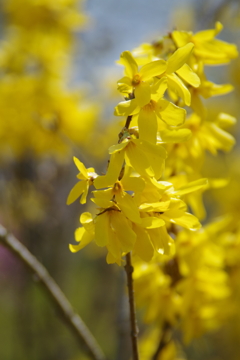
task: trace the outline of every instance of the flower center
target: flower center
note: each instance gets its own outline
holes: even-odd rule
[[[132,85],[135,86],[139,85],[141,82],[141,75],[138,73],[134,75],[132,81]]]
[[[147,111],[151,112],[156,110],[157,106],[157,102],[153,100],[149,100],[151,101],[142,108],[146,111]]]
[[[119,194],[123,191],[123,187],[120,181],[118,181],[114,184],[113,189],[113,193],[115,194]]]

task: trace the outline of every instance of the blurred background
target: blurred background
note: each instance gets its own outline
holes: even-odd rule
[[[68,193],[76,182],[77,170],[72,160],[73,155],[77,157],[88,167],[93,166],[99,174],[106,170],[107,148],[116,142],[122,121],[113,117],[113,108],[120,99],[116,89],[116,82],[122,75],[122,69],[114,64],[123,50],[131,50],[144,42],[152,42],[173,29],[197,31],[206,28],[213,28],[216,21],[221,21],[225,27],[220,39],[240,45],[240,8],[238,0],[219,1],[171,0],[135,0],[131,1],[91,0],[84,2],[76,0],[0,0],[0,7],[0,165],[0,223],[16,236],[44,265],[60,286],[99,342],[109,358],[123,360],[118,349],[126,348],[126,359],[129,359],[127,300],[125,294],[125,273],[116,265],[106,265],[105,251],[91,245],[76,255],[69,252],[68,244],[74,242],[74,231],[78,226],[80,213],[87,210],[77,202],[69,206],[65,205]],[[0,360],[17,360],[79,360],[85,356],[76,340],[62,321],[37,282],[19,261],[4,247],[0,245]],[[240,331],[232,333],[231,319],[223,329],[195,341],[185,350],[191,360],[240,359],[238,344]],[[235,87],[235,92],[223,97],[209,103],[215,109],[221,101],[221,110],[237,117],[239,113],[240,77],[240,62],[238,58],[229,66],[208,69],[212,79],[218,83],[231,82]],[[238,150],[237,145],[231,155],[221,154],[220,158],[209,157],[205,176],[221,177],[231,175],[237,190],[239,174]],[[214,200],[216,204],[220,195],[216,192],[205,196],[209,217],[221,214],[221,207],[212,205]],[[239,138],[238,125],[233,130],[235,138]],[[236,201],[236,191],[229,201]]]

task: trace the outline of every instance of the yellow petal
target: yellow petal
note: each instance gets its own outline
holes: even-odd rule
[[[208,184],[208,180],[205,178],[201,178],[203,179],[200,179],[190,182],[187,184],[178,189],[178,190],[171,192],[172,194],[178,196],[182,196],[189,193],[199,190],[206,186]]]
[[[170,74],[172,75],[168,75],[168,86],[171,91],[175,92],[176,95],[182,99],[187,106],[190,106],[191,102],[191,95],[188,89],[184,84],[180,78],[176,75],[174,74]]]
[[[131,79],[129,77],[125,76],[123,77],[116,82],[119,84],[124,84],[128,86],[128,87],[132,87]]]
[[[147,216],[147,217],[142,218],[141,226],[148,229],[158,228],[165,225],[165,221],[163,219],[156,217]]]
[[[86,246],[93,240],[94,236],[93,234],[88,232],[82,227],[75,230],[75,238],[78,243],[80,244],[76,245],[69,244],[69,247],[70,251],[74,253],[80,250]]]
[[[176,126],[184,124],[186,113],[185,109],[183,109],[173,104],[172,103],[162,99],[163,100],[159,100],[158,104],[159,108],[157,114],[160,118],[161,119],[169,125],[172,126]]]
[[[112,206],[113,204],[113,202],[109,201],[104,198],[91,198],[91,201],[101,208],[108,208]]]
[[[93,221],[92,214],[88,212],[85,212],[81,214],[80,219],[81,224],[82,224],[86,231],[94,233],[95,226],[94,225]]]
[[[180,31],[174,31],[173,30],[172,35],[173,40],[178,47],[182,47],[187,44],[191,40],[192,32]]]
[[[106,212],[101,214],[96,217],[95,226],[95,241],[98,246],[103,247],[107,245],[109,240],[109,215],[107,210]]]
[[[197,230],[201,228],[201,225],[198,220],[194,215],[187,213],[180,215],[180,212],[177,210],[169,210],[162,215],[162,217],[164,220],[168,220],[173,223],[181,226],[190,230]]]
[[[146,81],[154,77],[162,74],[166,71],[167,65],[167,63],[163,60],[155,60],[157,61],[153,61],[145,65],[141,68],[140,73],[142,76],[142,80]]]
[[[86,203],[86,199],[88,194],[89,186],[89,182],[87,181],[85,181],[85,188],[83,193],[82,194],[81,199],[80,197],[80,202],[81,204],[85,204]]]
[[[151,98],[151,94],[150,85],[147,83],[142,83],[140,84],[135,89],[134,93],[135,95],[135,99],[138,105],[139,106],[141,107],[149,103]]]
[[[119,63],[125,66],[125,71],[126,75],[130,78],[134,78],[133,77],[138,71],[138,66],[135,60],[130,51],[125,51],[120,55],[120,59]]]
[[[151,229],[147,230],[148,233],[150,237],[152,243],[155,249],[158,253],[164,254],[165,250],[169,249],[168,248],[169,239],[169,235],[167,234],[166,227],[164,226],[156,229]]]
[[[124,151],[119,151],[112,153],[110,160],[109,166],[108,167],[107,174],[102,176],[98,176],[94,181],[94,185],[96,189],[104,188],[107,187],[111,186],[115,183],[119,176],[120,172],[121,171],[124,159]],[[128,144],[126,143],[117,144],[123,146],[119,146],[123,148]],[[126,145],[121,145],[124,144]]]
[[[210,130],[211,133],[214,137],[215,146],[219,149],[221,149],[225,151],[230,151],[234,144],[235,144],[235,140],[233,136],[224,130],[220,129],[217,125],[213,123],[206,124]]]
[[[117,236],[119,240],[123,251],[127,252],[131,251],[136,240],[136,235],[130,226],[128,221],[124,215],[122,213],[118,212],[112,212],[111,217],[111,224],[116,233]]]
[[[88,175],[87,170],[83,163],[81,162],[80,161],[80,160],[75,157],[73,157],[74,162],[76,166],[82,175],[87,179],[88,179]]]
[[[158,139],[159,141],[163,143],[178,143],[186,141],[190,139],[192,135],[192,134],[191,130],[187,129],[174,129],[168,130],[170,129],[166,129],[159,132],[160,139],[159,137]]]
[[[145,154],[146,157],[154,172],[154,175],[157,180],[161,177],[162,173],[163,169],[164,171],[165,160],[167,156],[167,152],[166,151],[162,145],[156,145],[146,141],[142,140],[138,139],[140,140],[133,140],[138,144],[138,148],[142,150]]]
[[[215,29],[204,30],[202,31],[197,32],[194,36],[194,39],[198,41],[204,41],[211,40],[223,29],[223,25],[219,22],[216,22],[215,25]]]
[[[159,80],[156,81],[151,87],[151,92],[153,100],[157,100],[156,101],[163,97],[164,94],[167,88],[167,77],[164,77]]]
[[[208,81],[204,81],[203,85],[200,90],[200,94],[206,99],[210,97],[222,95],[226,94],[232,91],[233,91],[234,87],[230,84],[218,85]]]
[[[114,154],[121,151],[122,150],[130,143],[127,141],[125,141],[121,143],[116,145],[112,145],[109,149],[109,154]]]
[[[147,261],[147,262],[151,260],[153,256],[154,252],[153,246],[152,245],[148,234],[142,227],[135,225],[134,226],[134,232],[136,233],[137,237],[137,239],[134,248],[134,253],[138,255],[143,261]]]
[[[80,181],[76,184],[74,186],[71,190],[68,196],[67,201],[67,205],[69,205],[75,201],[86,189],[87,181],[83,180],[84,181]]]
[[[190,65],[184,64],[181,68],[176,71],[177,74],[185,81],[189,84],[196,88],[201,84],[200,78],[198,76],[189,66]]]
[[[192,52],[194,45],[193,43],[189,43],[182,47],[181,47],[175,51],[173,55],[169,58],[167,62],[167,66],[166,73],[169,74],[170,74],[177,71],[179,69],[187,62]]]
[[[121,265],[121,254],[122,256],[121,250],[121,246],[118,238],[117,237],[115,232],[111,230],[110,231],[109,242],[107,246],[109,253],[107,257],[108,264],[109,263],[115,263],[115,262],[119,265]]]
[[[139,114],[138,121],[139,135],[140,139],[147,141],[151,143],[156,144],[158,125],[157,118],[155,112],[156,111],[150,111],[142,109],[141,109]]]
[[[236,118],[228,114],[224,113],[220,113],[217,117],[216,122],[217,125],[223,129],[228,128],[228,127],[236,124]]]
[[[123,186],[124,190],[129,191],[134,191],[135,193],[138,192],[142,192],[145,186],[145,183],[143,179],[139,177],[134,177],[124,176],[121,181]]]
[[[126,217],[133,222],[138,223],[140,224],[141,222],[139,211],[139,210],[132,196],[127,193],[124,192],[121,196],[121,194],[116,194],[116,200],[120,208]]]
[[[104,190],[100,190],[94,191],[92,192],[95,197],[95,199],[103,199],[109,202],[112,198],[113,197],[113,193],[112,188]]]
[[[133,100],[124,101],[119,103],[115,108],[114,115],[117,116],[127,116],[137,114],[139,111],[138,103],[137,103],[136,99],[131,99]]]
[[[153,212],[151,211],[160,212],[164,212],[169,209],[170,204],[170,200],[168,201],[164,201],[152,203],[145,203],[139,206],[140,210],[144,211],[145,212]]]
[[[125,158],[127,165],[132,167],[135,171],[141,175],[150,176],[154,176],[154,172],[151,166],[150,165],[148,160],[144,152],[139,147],[135,145],[133,141],[131,141],[125,152]]]

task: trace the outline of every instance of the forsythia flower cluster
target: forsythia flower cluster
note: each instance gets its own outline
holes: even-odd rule
[[[69,246],[72,252],[77,252],[93,241],[99,246],[107,248],[107,263],[123,264],[123,255],[132,251],[135,270],[134,274],[136,286],[137,303],[145,309],[145,320],[159,329],[172,328],[181,323],[186,342],[205,331],[218,327],[223,318],[220,309],[230,294],[227,275],[224,270],[226,262],[223,248],[217,241],[222,228],[221,222],[216,222],[198,231],[201,226],[199,221],[206,215],[202,200],[202,192],[208,188],[222,186],[225,181],[207,180],[201,176],[206,151],[216,156],[219,150],[229,151],[236,142],[226,129],[237,121],[233,116],[220,111],[213,119],[209,113],[205,99],[230,92],[233,88],[230,84],[218,85],[208,80],[205,73],[205,66],[219,65],[228,63],[238,55],[236,46],[214,38],[222,29],[222,24],[216,23],[215,29],[201,31],[196,34],[175,30],[155,43],[142,45],[132,51],[124,51],[117,62],[124,67],[124,75],[117,83],[119,92],[125,99],[115,107],[114,115],[126,117],[125,124],[119,135],[119,142],[109,148],[110,161],[105,175],[98,175],[93,168],[87,168],[77,158],[73,158],[79,171],[78,177],[79,181],[70,192],[67,203],[71,203],[80,197],[80,202],[85,205],[89,187],[94,186],[92,201],[97,205],[96,215],[85,211],[80,217],[81,226],[75,231],[75,238],[78,244]],[[191,208],[191,214],[187,209],[188,204]]]
[[[36,155],[43,154],[51,154],[65,156],[71,148],[69,139],[77,144],[83,144],[86,140],[86,132],[91,131],[96,115],[96,107],[88,105],[82,94],[66,89],[66,70],[69,66],[71,46],[73,42],[73,31],[83,27],[86,21],[85,17],[79,10],[80,0],[38,0],[7,0],[2,2],[5,22],[4,36],[1,41],[0,60],[1,79],[0,88],[0,114],[1,122],[0,135],[1,153],[8,156],[21,157],[29,150]],[[85,121],[79,121],[84,117]]]
[[[205,148],[215,151],[219,148],[229,148],[234,142],[229,134],[220,128],[221,123],[208,123],[204,116],[200,119],[198,115],[206,112],[201,102],[200,95],[207,97],[228,91],[232,89],[230,85],[218,86],[207,81],[204,72],[204,64],[217,64],[229,61],[237,56],[236,47],[213,38],[220,31],[221,25],[217,22],[215,30],[208,30],[195,35],[174,30],[170,36],[172,46],[165,50],[163,45],[160,54],[154,54],[154,45],[148,47],[146,52],[146,45],[134,50],[135,58],[130,51],[124,51],[120,57],[119,64],[124,65],[124,77],[118,80],[118,90],[126,99],[115,107],[115,115],[127,117],[125,126],[120,133],[118,144],[109,147],[110,160],[106,175],[98,176],[93,168],[86,169],[83,163],[75,158],[75,163],[79,171],[79,181],[69,194],[68,205],[81,196],[80,203],[85,204],[88,190],[92,184],[95,188],[92,200],[98,207],[98,214],[83,213],[80,218],[81,226],[76,232],[77,245],[71,245],[70,249],[75,253],[94,239],[98,246],[106,246],[108,251],[107,262],[121,264],[123,254],[131,251],[145,261],[150,261],[154,254],[170,254],[175,252],[173,238],[168,234],[172,226],[176,225],[192,230],[197,230],[201,227],[198,219],[187,211],[186,203],[180,198],[187,195],[191,203],[192,193],[206,187],[207,180],[194,176],[197,168],[190,167],[189,162],[194,162],[199,168],[200,158]],[[192,104],[193,99],[195,104],[186,122],[187,111],[183,106]],[[228,114],[218,115],[224,124],[233,120]],[[193,136],[196,149],[191,144]],[[170,159],[165,170],[166,158]],[[192,175],[193,181],[187,181]],[[205,140],[202,146],[201,137]]]

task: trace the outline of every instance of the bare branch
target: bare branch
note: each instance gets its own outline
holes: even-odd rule
[[[75,313],[71,305],[66,297],[52,277],[51,277],[46,269],[29,251],[26,247],[11,234],[8,234],[7,230],[2,226],[0,224],[0,242],[19,258],[34,274],[36,274],[40,282],[53,303],[63,316],[65,321],[82,345],[84,344],[86,349],[93,360],[104,360],[106,359],[95,339],[79,315]]]

